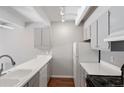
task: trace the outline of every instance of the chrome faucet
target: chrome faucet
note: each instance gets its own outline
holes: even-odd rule
[[[8,57],[10,59],[13,66],[16,64],[14,60],[13,60],[11,56],[7,55],[2,55],[1,57],[0,55],[0,59],[4,57]],[[1,65],[0,72],[0,76],[3,70],[3,62]]]
[[[0,77],[3,70],[3,62],[1,65],[0,72]]]

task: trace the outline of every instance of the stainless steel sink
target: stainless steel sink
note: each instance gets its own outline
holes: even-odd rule
[[[18,84],[19,80],[15,79],[10,79],[6,78],[8,79],[0,79],[0,87],[12,87]]]
[[[26,76],[32,72],[32,70],[28,69],[20,69],[16,70],[12,72],[7,73],[5,76],[5,77],[10,78],[22,78]]]

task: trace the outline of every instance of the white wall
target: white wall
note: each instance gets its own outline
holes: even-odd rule
[[[33,31],[26,31],[25,29],[21,29],[9,30],[0,28],[0,55],[8,54],[8,55],[12,56],[15,61],[17,65],[27,61],[27,60],[31,60],[33,58],[38,54],[40,54],[40,51],[36,49],[34,49],[34,37],[33,33],[34,35]],[[10,60],[6,58],[2,58],[1,60],[0,58],[0,63],[4,61],[3,60],[7,62],[6,67],[6,69],[11,67],[11,65]]]
[[[75,26],[74,22],[67,22],[63,23],[59,22],[61,23],[55,22],[57,23],[52,23],[52,46],[53,56],[52,71],[52,75],[55,76],[53,75],[58,76],[72,76],[73,70],[72,65],[73,67],[72,58],[72,46],[73,42],[78,41],[82,41],[83,39],[82,26],[79,27]]]

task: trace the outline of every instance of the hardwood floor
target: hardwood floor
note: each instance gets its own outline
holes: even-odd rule
[[[72,78],[51,78],[48,84],[48,87],[74,87],[74,82]]]

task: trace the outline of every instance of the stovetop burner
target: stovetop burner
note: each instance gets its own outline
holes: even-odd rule
[[[92,83],[92,86],[97,87],[120,87],[118,86],[122,87],[123,85],[122,86],[122,81],[120,76],[109,76],[95,75],[88,75],[87,78],[87,82],[88,80],[87,84],[88,82]]]

